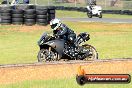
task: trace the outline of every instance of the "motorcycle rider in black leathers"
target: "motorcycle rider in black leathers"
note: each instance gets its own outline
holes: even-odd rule
[[[57,38],[58,38],[58,37],[67,41],[65,42],[71,45],[75,45],[74,44],[76,38],[76,35],[73,30],[69,29],[64,23],[63,25],[59,19],[54,19],[50,21],[50,25],[53,31],[53,36]]]
[[[50,25],[53,31],[53,35],[55,38],[64,39],[65,41],[63,52],[67,55],[71,57],[72,58],[77,59],[78,58],[82,58],[82,59],[88,54],[78,57],[79,52],[82,51],[82,50],[83,49],[78,47],[79,44],[88,40],[89,40],[89,35],[86,33],[80,33],[76,38],[76,35],[73,30],[69,29],[65,24],[61,23],[62,22],[58,19],[54,19],[50,21]]]

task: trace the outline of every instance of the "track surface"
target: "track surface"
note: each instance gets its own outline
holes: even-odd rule
[[[113,23],[132,23],[132,19],[124,19],[110,18],[100,18],[94,17],[96,18],[72,18],[68,17],[70,18],[58,18],[64,21],[69,21],[82,22],[100,22]],[[1,19],[0,17],[0,21],[1,23]]]
[[[100,18],[94,17],[96,18],[59,18],[64,21],[69,21],[82,22],[102,22],[115,23],[132,23],[132,19],[124,19],[110,18]]]
[[[49,65],[56,65],[69,64],[85,64],[89,63],[102,62],[107,62],[120,61],[132,61],[132,58],[126,58],[122,59],[109,59],[99,60],[101,59],[95,60],[85,61],[77,60],[63,61],[56,61],[52,62],[40,63],[35,62],[37,63],[32,63],[18,64],[8,64],[0,65],[0,68],[5,68],[14,67],[18,67],[31,66],[36,66]]]
[[[23,64],[5,65],[1,65],[0,68],[0,84],[9,84],[16,83],[28,80],[48,80],[57,79],[72,78],[76,76],[78,67],[79,67],[81,64],[84,70],[85,68],[86,73],[89,74],[123,74],[131,74],[132,70],[132,59],[115,59],[109,60],[110,59],[106,60],[87,61],[87,62],[82,61],[78,61],[62,62],[57,62],[42,64],[38,63],[28,64]]]

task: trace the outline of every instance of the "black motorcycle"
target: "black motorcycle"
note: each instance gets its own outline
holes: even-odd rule
[[[38,62],[46,62],[55,61],[64,60],[62,59],[67,60],[91,60],[98,59],[98,54],[96,50],[93,46],[87,44],[81,45],[79,44],[83,44],[82,43],[87,41],[91,38],[89,38],[89,34],[85,33],[81,33],[77,36],[75,41],[74,44],[71,44],[66,41],[66,40],[59,38],[53,37],[48,35],[48,33],[44,33],[38,42],[38,44],[40,48],[40,50],[38,54]]]

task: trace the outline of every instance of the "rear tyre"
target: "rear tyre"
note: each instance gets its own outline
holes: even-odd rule
[[[90,60],[97,60],[98,58],[98,54],[96,50],[93,46],[86,44],[84,45],[83,46],[86,51],[88,51],[88,56],[84,59],[85,61]]]
[[[101,14],[97,17],[102,18],[102,13],[99,13]]]

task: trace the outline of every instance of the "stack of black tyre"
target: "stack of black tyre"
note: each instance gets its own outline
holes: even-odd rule
[[[51,20],[55,18],[55,7],[53,6],[49,6],[48,9],[48,19],[49,23]]]
[[[12,9],[12,24],[17,25],[22,25],[24,22],[24,11],[21,9]]]
[[[0,8],[1,20],[1,24],[4,25],[8,25],[12,23],[11,17],[12,19],[11,14],[12,14],[11,11],[11,6],[4,6]]]
[[[50,21],[55,18],[55,7],[53,6],[36,6],[32,5],[34,6],[27,6],[27,9],[25,6],[25,8],[17,6],[19,7],[15,8],[14,10],[12,6],[1,6],[0,8],[1,20],[1,24],[5,24],[6,25],[11,24],[20,25],[24,24],[30,26],[35,25],[37,23],[39,25],[44,25],[44,26],[48,24],[49,24]]]
[[[40,6],[36,7],[36,23],[39,25],[43,25],[44,26],[48,24],[48,15],[47,17],[48,13],[47,15],[48,11],[48,8],[44,6]]]
[[[24,12],[24,24],[28,26],[31,26],[36,24],[36,10],[34,9],[26,9]]]

